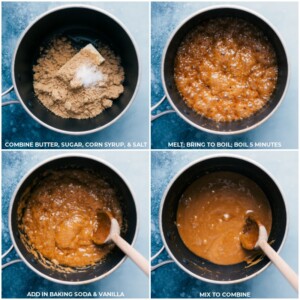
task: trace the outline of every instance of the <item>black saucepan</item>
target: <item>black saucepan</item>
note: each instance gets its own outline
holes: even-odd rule
[[[121,235],[130,245],[134,242],[137,230],[137,213],[135,201],[129,187],[124,179],[120,174],[105,162],[100,161],[96,158],[75,154],[77,155],[66,155],[52,158],[40,164],[31,171],[22,179],[13,196],[11,202],[9,216],[10,233],[13,244],[18,254],[28,267],[41,276],[47,279],[58,283],[67,284],[80,284],[89,283],[103,278],[108,275],[120,266],[125,259],[125,255],[118,247],[114,247],[112,251],[107,255],[106,259],[90,267],[83,269],[73,270],[73,272],[60,271],[49,268],[27,250],[20,237],[20,233],[18,225],[18,214],[17,210],[20,199],[26,189],[39,180],[47,170],[57,170],[65,168],[76,168],[93,170],[108,182],[116,191],[119,198],[123,214],[123,218],[126,229],[121,230]]]
[[[44,14],[27,27],[20,39],[15,52],[12,65],[12,74],[15,91],[25,110],[37,121],[48,128],[62,133],[78,135],[95,132],[108,126],[117,120],[127,110],[135,95],[139,79],[139,64],[137,51],[133,39],[125,28],[116,18],[109,14],[96,8],[87,6],[67,6],[59,7]],[[115,101],[113,106],[94,118],[81,120],[73,119],[64,119],[53,114],[40,103],[34,94],[33,85],[33,73],[32,68],[40,55],[39,51],[40,47],[48,44],[51,39],[58,35],[63,35],[68,37],[79,49],[89,43],[95,44],[100,41],[104,42],[110,46],[121,58],[121,63],[125,70],[124,93]]]
[[[269,174],[260,166],[253,162],[241,157],[233,156],[212,156],[193,163],[177,174],[170,184],[165,193],[162,200],[160,210],[160,228],[162,237],[165,247],[176,264],[186,272],[198,279],[212,283],[225,284],[242,282],[255,276],[264,270],[270,263],[269,259],[265,257],[259,262],[249,268],[246,262],[232,265],[217,265],[197,256],[188,249],[182,241],[179,235],[176,224],[176,218],[178,203],[181,196],[185,189],[198,178],[208,173],[219,171],[229,171],[238,173],[248,177],[258,184],[268,198],[272,212],[272,226],[269,238],[269,241],[273,241],[272,246],[276,251],[279,251],[285,239],[287,228],[287,213],[284,198],[278,186]]]
[[[269,118],[278,107],[286,92],[289,72],[287,55],[284,45],[280,36],[273,26],[265,19],[256,13],[245,8],[234,6],[220,6],[216,7],[212,7],[202,10],[191,16],[186,20],[174,31],[165,48],[162,60],[162,75],[163,86],[167,97],[172,106],[177,113],[181,117],[187,122],[198,129],[217,134],[233,134],[244,132],[256,127]],[[198,114],[186,105],[178,91],[176,85],[174,78],[174,60],[179,46],[186,35],[200,23],[206,20],[220,17],[230,17],[243,19],[253,24],[262,30],[272,44],[276,53],[279,73],[276,87],[267,105],[255,114],[248,118],[242,120],[230,122],[217,122],[207,118]]]

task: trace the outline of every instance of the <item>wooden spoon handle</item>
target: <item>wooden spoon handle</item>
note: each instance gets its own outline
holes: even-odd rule
[[[136,250],[127,242],[119,235],[116,234],[111,236],[112,241],[129,257],[130,257],[133,262],[134,262],[148,277],[150,273],[149,262]]]
[[[264,252],[268,257],[287,279],[296,291],[298,291],[298,284],[299,284],[298,280],[298,276],[291,268],[279,255],[267,242],[263,240],[259,242],[259,246]]]

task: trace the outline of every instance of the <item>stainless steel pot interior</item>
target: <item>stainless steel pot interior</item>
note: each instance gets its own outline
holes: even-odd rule
[[[287,217],[285,203],[282,195],[277,185],[267,173],[257,166],[245,160],[233,157],[217,157],[204,160],[196,163],[181,173],[175,180],[167,192],[163,204],[161,214],[161,229],[166,248],[179,266],[196,278],[215,283],[230,283],[242,281],[250,278],[255,275],[268,265],[269,259],[265,257],[258,263],[248,268],[245,262],[237,264],[224,266],[212,263],[193,254],[183,243],[179,235],[176,225],[176,217],[178,202],[182,194],[187,187],[198,178],[208,173],[219,171],[230,171],[239,173],[251,179],[257,183],[269,199],[272,212],[273,221],[269,241],[273,241],[272,246],[276,251],[280,248],[284,240],[287,226]]]
[[[115,20],[103,12],[87,7],[78,7],[65,7],[51,12],[45,15],[35,22],[24,34],[16,50],[13,68],[14,81],[17,94],[29,113],[41,123],[49,128],[67,133],[79,134],[103,128],[119,117],[126,109],[130,103],[137,88],[139,73],[138,56],[133,41],[123,27]],[[38,100],[34,94],[33,85],[33,73],[32,68],[40,56],[40,47],[49,45],[49,43],[53,38],[60,35],[66,36],[72,41],[73,45],[79,49],[91,42],[97,47],[98,42],[104,42],[110,46],[121,59],[121,63],[125,70],[124,93],[115,101],[113,106],[94,118],[82,120],[72,119],[65,119],[58,117],[45,108]]]
[[[18,204],[22,195],[27,188],[32,185],[33,181],[37,179],[42,178],[43,174],[46,170],[53,170],[73,167],[92,170],[104,178],[116,189],[120,202],[122,208],[124,224],[126,224],[121,233],[123,238],[130,243],[133,243],[137,228],[137,215],[135,203],[132,194],[124,180],[113,170],[105,164],[96,160],[84,157],[72,156],[68,156],[49,161],[33,171],[23,182],[17,192],[13,201],[10,218],[11,222],[11,235],[18,252],[30,267],[36,272],[50,280],[61,283],[72,284],[78,284],[90,282],[108,275],[112,270],[118,266],[125,257],[124,253],[116,247],[111,251],[105,259],[95,265],[82,270],[76,269],[70,273],[55,270],[44,266],[39,260],[35,258],[33,254],[28,252],[20,238],[20,234],[18,226],[18,217],[17,212]]]
[[[281,101],[286,89],[288,78],[288,62],[286,53],[283,45],[279,37],[272,27],[259,17],[247,11],[241,9],[229,7],[225,8],[220,7],[202,12],[192,17],[181,26],[176,32],[171,39],[165,50],[165,55],[162,63],[164,87],[169,100],[180,116],[192,125],[198,128],[214,133],[226,134],[227,133],[237,133],[245,131],[255,127],[267,119],[270,114],[275,110]],[[249,118],[232,122],[216,122],[198,114],[187,106],[183,100],[177,89],[174,78],[174,60],[179,46],[186,35],[200,23],[206,20],[220,17],[228,17],[241,18],[253,24],[262,30],[272,44],[276,52],[279,72],[276,88],[268,104],[261,110]]]

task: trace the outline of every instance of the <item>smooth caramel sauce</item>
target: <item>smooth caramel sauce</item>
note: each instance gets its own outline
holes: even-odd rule
[[[264,193],[257,184],[248,178],[237,173],[229,172],[214,172],[199,178],[186,189],[180,199],[177,212],[177,226],[180,237],[188,249],[198,256],[220,265],[227,265],[239,263],[248,260],[251,253],[243,249],[240,242],[240,236],[248,214],[255,214],[256,218],[265,226],[269,235],[272,224],[272,215],[269,203]]]
[[[26,238],[26,244],[30,245],[33,251],[38,251],[38,253],[56,265],[61,265],[71,267],[83,267],[94,264],[104,258],[111,250],[114,246],[112,245],[98,246],[92,242],[93,232],[97,225],[96,213],[97,209],[109,211],[115,217],[122,226],[122,213],[115,190],[103,179],[90,171],[73,169],[65,169],[67,170],[51,171],[44,175],[45,177],[39,181],[29,190],[25,193],[18,209],[19,217],[19,227],[20,231]]]
[[[208,20],[199,25],[184,38],[176,54],[174,70],[174,77],[177,88],[187,105],[199,114],[219,122],[228,122],[247,118],[263,108],[270,99],[277,83],[278,71],[276,54],[271,44],[261,30],[252,24],[242,19],[228,17]]]

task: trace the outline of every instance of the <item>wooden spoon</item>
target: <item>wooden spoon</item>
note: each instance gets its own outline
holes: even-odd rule
[[[125,254],[129,256],[136,265],[141,268],[144,273],[149,276],[149,264],[147,260],[136,250],[126,241],[120,236],[120,227],[118,222],[109,212],[97,210],[97,226],[94,231],[92,239],[94,243],[98,245],[102,245],[110,242],[114,242]]]
[[[243,228],[243,231],[240,236],[240,241],[243,248],[247,250],[251,250],[260,248],[268,257],[287,279],[296,291],[298,291],[298,276],[282,258],[278,254],[268,243],[268,234],[265,227],[250,214],[245,220],[245,224]]]

